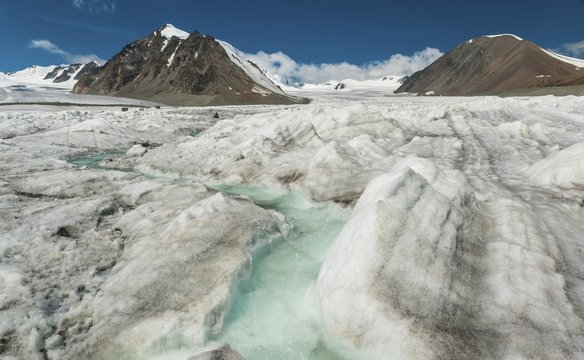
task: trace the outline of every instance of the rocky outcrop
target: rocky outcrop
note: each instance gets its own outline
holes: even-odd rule
[[[495,94],[522,89],[528,89],[575,85],[584,84],[584,60],[572,59],[544,50],[536,44],[513,35],[497,35],[477,38],[466,41],[440,58],[423,70],[415,73],[404,82],[402,86],[397,89],[396,93],[406,92],[411,93],[441,95],[462,95]]]
[[[84,65],[77,73],[73,79],[78,80],[85,75],[93,72],[99,70],[100,67],[98,63],[94,62],[90,62],[90,63]]]
[[[91,62],[86,64],[79,64],[63,65],[57,66],[44,77],[43,80],[52,80],[53,83],[60,83],[68,81],[72,79],[79,79],[84,75],[100,67],[96,62]]]
[[[192,356],[187,360],[245,360],[240,354],[227,344],[225,344],[212,349],[201,352]]]
[[[277,104],[298,102],[299,100],[288,96],[261,73],[261,70],[241,57],[239,53],[228,44],[215,40],[213,37],[196,32],[189,34],[169,25],[165,25],[144,38],[126,46],[102,67],[81,77],[72,91],[76,93],[107,95],[151,100],[172,105]]]

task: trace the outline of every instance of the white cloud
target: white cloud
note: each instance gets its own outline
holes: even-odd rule
[[[94,54],[81,55],[79,54],[73,54],[64,50],[60,48],[49,40],[42,39],[30,40],[29,47],[36,49],[41,49],[53,54],[59,55],[69,63],[86,63],[94,61],[101,65],[105,63],[105,61]]]
[[[411,75],[412,73],[422,69],[429,65],[443,54],[440,50],[433,48],[428,48],[417,52],[410,56],[399,54],[393,55],[386,60],[368,63],[360,66],[344,62],[339,63],[305,64],[297,62],[282,52],[268,53],[261,51],[255,54],[245,54],[248,58],[262,68],[279,77],[286,79],[293,79],[309,83],[319,83],[331,80],[338,80],[349,79],[364,80],[378,78],[388,75]]]
[[[72,5],[80,10],[97,13],[102,13],[104,12],[109,13],[113,13],[116,9],[117,5],[116,2],[111,1],[107,0],[73,0]]]
[[[563,45],[564,52],[568,53],[568,55],[577,56],[584,56],[584,40],[581,41],[572,43],[567,43]]]

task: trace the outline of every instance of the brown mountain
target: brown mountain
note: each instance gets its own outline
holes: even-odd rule
[[[584,84],[584,60],[572,59],[544,50],[535,44],[512,35],[497,35],[480,37],[464,42],[451,51],[441,57],[425,69],[411,75],[395,93],[404,92],[424,94],[431,92],[436,95],[462,95],[495,94],[518,90],[577,85]]]
[[[184,106],[242,104],[287,104],[300,102],[302,99],[290,97],[268,79],[256,65],[246,60],[238,51],[228,44],[197,32],[190,34],[167,24],[144,38],[126,46],[103,66],[88,73],[81,77],[73,89],[73,93],[108,95],[149,100],[166,104]]]

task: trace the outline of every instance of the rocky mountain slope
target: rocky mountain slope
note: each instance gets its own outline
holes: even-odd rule
[[[575,59],[562,56],[546,50],[531,42],[509,34],[478,37],[464,42],[423,70],[415,73],[396,90],[397,93],[406,92],[433,95],[461,95],[494,94],[521,89],[533,89],[584,84],[584,60]]]
[[[150,100],[172,105],[270,104],[294,103],[301,100],[290,97],[268,79],[255,64],[248,61],[230,44],[196,32],[190,34],[167,24],[146,37],[126,46],[102,67],[83,76],[75,86],[72,92],[79,93],[120,96]]]

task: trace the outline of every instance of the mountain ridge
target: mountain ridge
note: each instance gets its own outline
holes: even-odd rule
[[[78,63],[72,64],[65,64],[44,66],[34,65],[28,67],[21,70],[3,73],[0,73],[4,79],[11,81],[18,84],[44,86],[52,86],[71,89],[77,80],[100,65],[93,61],[85,64]]]
[[[534,43],[512,34],[503,34],[499,35],[488,35],[467,40],[441,57],[424,69],[413,74],[395,92],[400,93],[405,92],[423,94],[429,93],[437,95],[470,95],[493,94],[521,89],[526,89],[565,86],[584,77],[584,59],[580,66],[579,59],[569,58],[543,49]]]
[[[127,45],[101,68],[82,77],[73,89],[73,93],[81,93],[135,98],[160,102],[171,105],[187,106],[198,105],[273,104],[293,104],[304,100],[289,96],[263,75],[257,66],[244,58],[239,51],[227,43],[196,31],[190,34],[167,24],[145,37]]]

